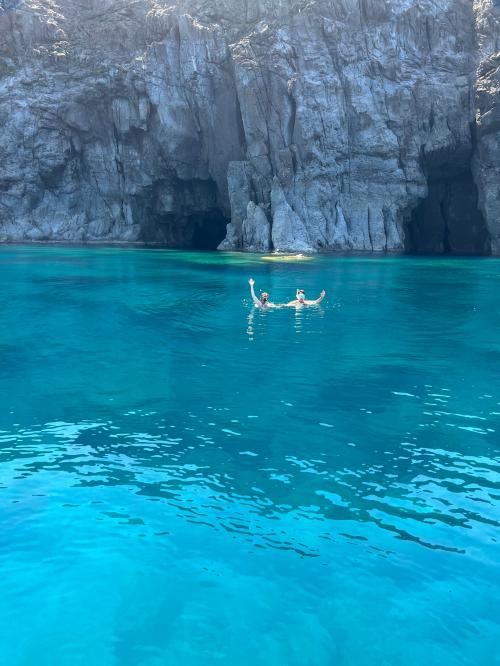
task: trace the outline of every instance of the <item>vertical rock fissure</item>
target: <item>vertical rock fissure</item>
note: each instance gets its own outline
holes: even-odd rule
[[[246,138],[242,111],[238,91],[236,80],[236,75],[234,69],[234,63],[233,65],[231,75],[232,82],[235,92],[235,106],[236,122],[238,133],[238,138],[241,149],[242,154],[245,155],[247,150],[247,142]]]

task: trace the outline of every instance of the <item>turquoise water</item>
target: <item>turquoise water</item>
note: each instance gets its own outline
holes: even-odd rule
[[[5,247],[0,249],[0,388],[3,405],[0,414],[0,641],[3,664],[10,666],[182,666],[222,664],[236,666],[408,666],[499,664],[500,600],[500,261],[321,257],[298,263],[269,262],[257,256],[185,253],[157,250],[102,248]],[[246,282],[250,276],[277,301],[291,299],[297,286],[312,296],[327,289],[324,306],[305,310],[253,311]]]

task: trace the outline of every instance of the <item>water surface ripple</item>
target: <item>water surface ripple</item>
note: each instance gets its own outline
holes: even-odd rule
[[[499,303],[500,264],[492,260],[461,260],[318,257],[306,263],[269,263],[256,256],[142,250],[8,247],[0,250],[1,301],[0,335],[2,408],[0,419],[0,561],[3,573],[0,632],[5,662],[11,665],[322,664],[496,664],[500,630],[499,593],[500,451]],[[325,287],[329,296],[320,308],[255,312],[247,295],[249,275],[277,301],[288,300],[299,286],[313,296]]]

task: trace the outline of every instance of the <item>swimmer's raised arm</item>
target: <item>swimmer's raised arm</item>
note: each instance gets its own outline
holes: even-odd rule
[[[325,290],[323,290],[320,295],[316,300],[307,301],[303,301],[308,305],[319,304],[324,298],[326,294]]]
[[[249,280],[250,290],[251,296],[255,305],[258,307],[262,307],[262,303],[261,302],[256,296],[254,289],[255,282],[251,277]]]

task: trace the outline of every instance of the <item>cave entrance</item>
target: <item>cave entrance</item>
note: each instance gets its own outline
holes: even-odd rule
[[[146,243],[159,244],[178,249],[216,250],[226,235],[226,227],[229,221],[220,206],[217,188],[213,180],[182,180],[172,175],[167,178],[159,180],[136,196],[132,202],[134,219],[140,219],[141,229],[141,240]]]
[[[478,208],[478,194],[470,166],[470,155],[468,159],[438,160],[427,164],[428,196],[414,209],[406,226],[405,237],[405,249],[407,253],[414,254],[486,255],[490,253],[490,238],[483,215]]]
[[[192,230],[190,248],[197,250],[216,250],[221,242],[223,241],[226,235],[226,226],[229,220],[218,210],[208,212],[189,216],[187,224]]]
[[[209,251],[216,250],[226,235],[226,226],[229,221],[218,208],[188,214],[176,213],[148,213],[147,222],[143,225],[142,234],[142,241],[165,245],[171,248]]]

